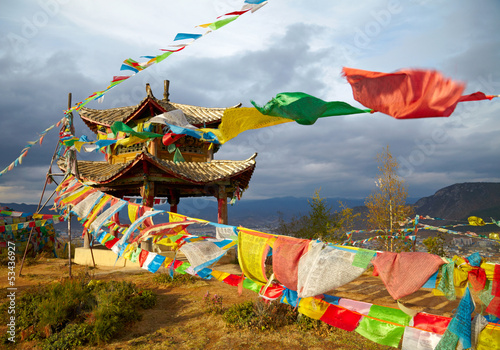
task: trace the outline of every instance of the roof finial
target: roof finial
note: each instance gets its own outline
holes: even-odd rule
[[[146,92],[148,97],[154,97],[152,93],[152,91],[149,83],[146,83]]]
[[[169,80],[164,80],[164,99],[165,101],[169,101],[169,82],[170,84]]]

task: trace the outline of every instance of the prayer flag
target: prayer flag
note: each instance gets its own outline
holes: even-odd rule
[[[358,313],[352,311],[335,305],[329,305],[326,310],[324,314],[320,318],[320,320],[330,325],[347,331],[351,331],[355,330],[358,325],[362,315]]]
[[[395,118],[400,119],[435,117],[447,117],[452,114],[458,102],[460,102],[465,85],[442,76],[439,72],[431,70],[402,70],[392,73],[374,72],[344,67],[342,72],[352,87],[354,99],[370,109],[390,115]],[[468,101],[481,96],[475,94],[474,96],[464,97],[463,101]]]
[[[272,236],[270,235],[251,230],[244,229],[240,228],[238,240],[238,259],[240,267],[245,276],[262,285],[266,284],[268,280],[265,270],[265,260],[270,247],[269,246],[269,241]]]
[[[187,39],[191,39],[195,40],[201,37],[203,35],[201,34],[197,34],[183,33],[179,33],[175,36],[174,41]]]
[[[330,116],[336,116],[371,112],[371,110],[364,110],[351,106],[345,102],[337,101],[327,102],[313,96],[300,92],[289,92],[287,93],[279,93],[263,107],[259,107],[254,101],[250,101],[262,114],[291,119],[302,125],[311,125],[315,123],[317,119]]]

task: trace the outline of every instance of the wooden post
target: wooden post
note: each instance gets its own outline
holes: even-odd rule
[[[143,185],[140,190],[143,201],[143,205],[151,208],[154,206],[155,190],[154,182],[150,182],[146,179],[143,184]]]
[[[71,251],[71,224],[72,214],[70,213],[68,220],[68,224],[67,228],[68,234],[68,257],[69,271],[69,275],[70,279],[72,277],[72,273],[71,268],[72,268]]]
[[[167,200],[170,205],[170,212],[175,213],[179,212],[177,207],[180,201],[179,193],[176,191],[171,189],[170,191],[169,189],[170,194],[167,196]]]
[[[83,246],[84,249],[90,249],[90,236],[89,238],[90,234],[88,233],[84,235],[84,239]]]
[[[169,101],[169,82],[170,84],[169,80],[164,80],[164,95],[163,93],[164,100]]]
[[[67,228],[68,232],[68,255],[69,273],[69,277],[72,278],[72,273],[71,268],[72,270],[71,249],[71,239],[72,241],[71,232],[71,226],[72,214],[70,213],[68,220],[68,224]],[[68,153],[68,164],[66,172],[70,172],[72,168],[70,164],[74,161],[76,162],[75,156],[74,152],[70,150]],[[70,128],[71,133],[74,135],[75,131],[73,123],[73,116],[71,112],[68,117],[68,121]],[[68,109],[72,108],[71,107],[71,103],[72,95],[70,92],[68,95]]]
[[[224,185],[219,185],[218,192],[218,223],[223,224],[228,224],[227,200],[227,195],[226,190]]]
[[[154,182],[149,182],[147,174],[148,174],[148,169],[146,163],[143,163],[144,169],[144,180],[143,185],[140,190],[141,195],[143,200],[143,205],[149,207],[153,208],[154,204],[155,190]],[[152,241],[150,238],[145,241],[142,241],[140,245],[141,248],[148,251],[152,251]]]

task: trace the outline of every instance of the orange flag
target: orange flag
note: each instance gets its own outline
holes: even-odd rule
[[[490,99],[495,96],[487,96],[480,92],[465,96],[461,96],[466,85],[444,77],[439,72],[431,70],[402,70],[392,73],[374,72],[344,67],[343,74],[351,85],[353,91],[354,99],[370,109],[390,115],[395,118],[400,119],[435,117],[447,117],[452,114],[458,102]]]

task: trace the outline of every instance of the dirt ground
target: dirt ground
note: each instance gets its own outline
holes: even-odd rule
[[[127,267],[98,267],[90,270],[86,267],[72,264],[72,272],[73,276],[86,271],[98,280],[123,280],[132,281],[141,287],[151,289],[157,293],[157,304],[155,308],[143,312],[142,320],[133,324],[124,326],[118,337],[109,343],[82,349],[214,349],[259,349],[275,347],[290,349],[388,349],[371,342],[354,332],[339,331],[328,337],[303,332],[292,326],[276,331],[257,332],[245,330],[235,330],[225,325],[220,316],[203,313],[204,293],[216,294],[223,297],[223,305],[227,306],[249,300],[256,300],[257,296],[254,292],[244,289],[242,295],[238,295],[237,288],[215,280],[198,280],[193,284],[189,284],[178,287],[169,287],[153,282],[153,274],[143,269]],[[358,279],[328,294],[386,306],[398,307],[396,303],[388,293],[380,279],[367,272]],[[41,259],[38,263],[23,267],[22,277],[16,276],[15,285],[18,294],[31,286],[54,282],[69,276],[67,260],[59,259]],[[434,296],[429,288],[421,290],[403,299],[406,306],[416,310],[444,316],[452,316],[454,309],[458,306],[458,301],[449,302],[446,298]],[[216,270],[232,273],[241,273],[238,265],[231,264],[213,266]],[[0,288],[8,290],[7,269],[3,266],[0,270]],[[18,349],[32,349],[37,347],[32,343],[20,343]],[[7,293],[2,293],[3,302]]]

